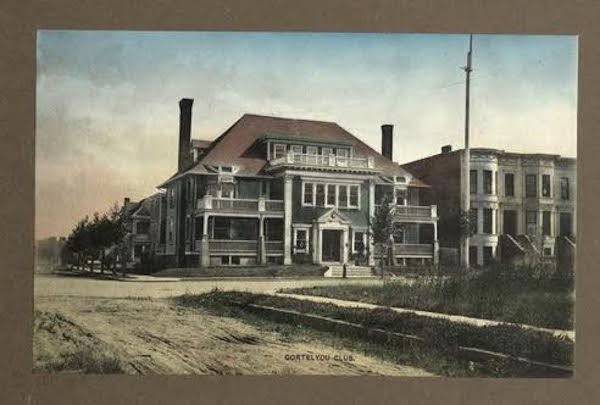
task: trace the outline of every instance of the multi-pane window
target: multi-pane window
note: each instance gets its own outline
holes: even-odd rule
[[[295,154],[302,154],[303,152],[303,146],[299,145],[292,145],[291,147],[291,151]]]
[[[338,188],[338,207],[344,208],[348,206],[348,201],[347,186],[345,185],[339,185]]]
[[[484,208],[483,211],[483,233],[486,234],[492,234],[493,232],[493,210],[488,208]]]
[[[531,236],[535,236],[537,233],[537,211],[528,211],[530,210],[526,211],[526,230],[527,234]]]
[[[361,253],[363,252],[365,248],[364,239],[364,232],[359,231],[355,231],[354,234],[353,247],[353,251],[357,253]]]
[[[303,198],[303,205],[314,205],[313,198],[313,190],[314,184],[312,183],[304,183]]]
[[[232,183],[222,183],[221,186],[221,198],[233,198],[234,196],[234,184]]]
[[[542,216],[542,231],[544,236],[548,236],[551,235],[551,212],[549,211],[543,211]]]
[[[316,184],[316,206],[321,206],[319,207],[325,206],[325,185],[323,184]]]
[[[335,206],[336,204],[336,186],[331,184],[327,185],[327,194],[326,198],[327,202],[326,206]]]
[[[349,202],[348,206],[351,207],[358,207],[359,199],[359,187],[354,185],[349,187],[350,192],[349,193]]]
[[[483,190],[484,194],[492,194],[492,175],[493,177],[492,171],[487,170],[483,170]]]
[[[321,154],[324,156],[330,156],[328,155],[333,154],[333,149],[328,147],[324,147],[322,148],[321,149]]]
[[[569,200],[569,178],[565,177],[562,177],[561,180],[560,184],[561,188],[561,199],[565,200]]]
[[[406,205],[407,201],[407,191],[404,189],[396,189],[396,204],[399,205]]]
[[[505,178],[504,182],[505,196],[511,197],[514,196],[514,174],[512,173],[505,173],[504,180]]]
[[[546,174],[545,174],[543,175],[542,176],[542,196],[545,197],[550,197],[551,193],[551,186],[550,175]]]
[[[528,174],[530,175],[526,175],[525,180],[526,184],[525,185],[526,190],[525,191],[526,197],[537,197],[537,176],[534,174]]]
[[[473,194],[477,194],[477,188],[478,190],[477,183],[477,170],[470,170],[470,193]]]
[[[305,252],[307,251],[308,243],[308,230],[306,229],[297,229],[296,231],[295,238],[296,236],[295,243],[295,248],[297,252]]]
[[[273,158],[276,159],[282,157],[286,155],[286,145],[284,144],[276,144],[274,145],[274,149]]]
[[[478,209],[476,208],[470,208],[469,215],[469,224],[471,229],[471,233],[475,234],[478,233]]]

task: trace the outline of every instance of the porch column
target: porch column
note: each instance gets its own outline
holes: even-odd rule
[[[210,264],[209,237],[208,232],[208,221],[209,217],[206,212],[203,217],[203,230],[200,249],[200,267],[208,267]]]
[[[369,182],[369,224],[370,224],[375,215],[375,183],[372,179]],[[367,236],[368,240],[367,242],[369,250],[368,263],[369,266],[375,266],[375,249],[374,240],[372,236],[372,229],[373,228],[369,227]]]
[[[320,249],[321,240],[319,236],[319,232],[318,225],[315,221],[313,224],[312,233],[312,247],[313,259],[313,263],[316,264],[320,262],[320,255],[321,247]]]
[[[435,265],[439,264],[439,245],[437,231],[437,221],[434,221],[433,224],[434,231],[433,250],[433,264]]]
[[[349,260],[349,231],[347,227],[346,229],[342,231],[342,255],[341,260],[342,258],[342,263],[347,263]]]
[[[264,235],[264,218],[260,216],[259,221],[259,226],[258,249],[257,255],[258,263],[260,264],[266,264],[267,262],[266,251],[266,245]]]
[[[292,263],[291,258],[291,247],[292,242],[291,238],[292,208],[292,176],[285,176],[284,179],[284,265],[288,265]]]

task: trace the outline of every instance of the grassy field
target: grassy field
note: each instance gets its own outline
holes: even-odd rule
[[[153,276],[162,277],[196,277],[200,278],[211,277],[322,277],[327,268],[323,266],[313,265],[297,265],[290,266],[277,265],[263,266],[238,266],[234,267],[180,268],[165,269],[152,274]]]
[[[435,374],[449,376],[492,376],[497,377],[520,376],[540,376],[525,365],[516,365],[508,361],[483,361],[474,363],[457,355],[457,347],[469,346],[568,367],[572,365],[573,343],[566,339],[557,338],[545,333],[526,330],[516,326],[498,326],[478,327],[450,322],[445,320],[420,317],[413,314],[401,314],[388,310],[375,310],[338,307],[332,304],[316,303],[275,296],[237,292],[214,291],[206,294],[183,296],[175,299],[177,304],[186,307],[205,308],[220,316],[237,317],[265,328],[283,331],[290,334],[303,333],[341,339],[348,346],[366,353],[424,369]],[[255,304],[269,306],[337,319],[371,328],[377,328],[392,332],[416,335],[424,339],[424,344],[398,345],[394,343],[379,344],[348,332],[325,331],[299,324],[293,319],[275,321],[248,309],[247,304]]]
[[[430,276],[417,277],[411,284],[390,281],[384,284],[368,286],[352,285],[323,286],[295,288],[282,290],[287,293],[314,295],[376,304],[386,306],[408,308],[526,324],[542,327],[573,330],[573,319],[574,299],[572,279],[566,279],[537,274],[525,270],[505,271],[491,269],[474,275]]]

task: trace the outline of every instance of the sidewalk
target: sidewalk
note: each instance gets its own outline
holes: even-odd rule
[[[507,322],[478,318],[419,310],[385,306],[355,301],[350,301],[326,297],[308,295],[279,293],[275,292],[274,295],[282,297],[286,297],[308,301],[323,303],[329,303],[344,307],[354,307],[370,309],[388,309],[400,313],[412,313],[421,316],[435,318],[445,319],[453,322],[464,323],[476,326],[514,325],[527,329],[542,332],[550,333],[557,337],[567,337],[575,343],[575,332],[568,330],[552,329],[523,324],[519,324]]]

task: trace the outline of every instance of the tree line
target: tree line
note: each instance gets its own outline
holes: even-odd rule
[[[119,257],[123,257],[124,251],[123,239],[126,233],[122,211],[116,202],[108,211],[102,214],[95,212],[91,218],[87,215],[77,223],[66,240],[65,247],[65,258],[70,265],[82,269],[88,268],[93,273],[95,263],[99,260],[101,273],[106,269],[116,274],[117,261]]]

